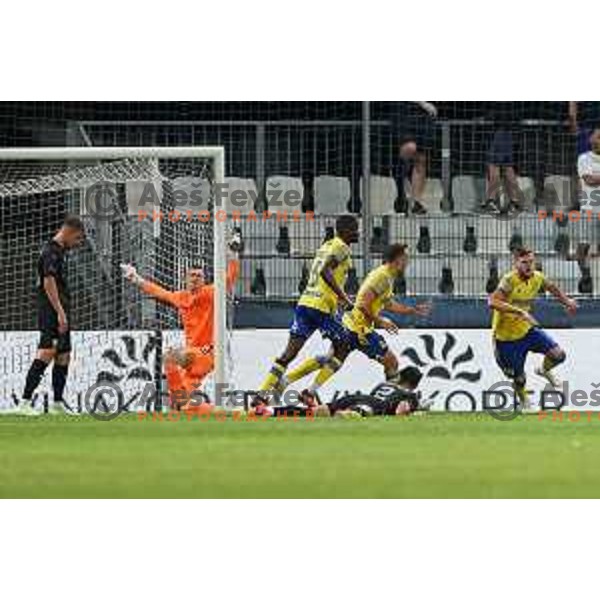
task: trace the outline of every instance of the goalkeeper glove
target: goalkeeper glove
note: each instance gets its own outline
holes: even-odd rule
[[[121,263],[120,265],[124,278],[133,283],[138,285],[142,283],[144,280],[137,272],[136,268],[130,264]]]
[[[242,237],[242,233],[240,228],[236,227],[233,232],[233,234],[228,244],[231,251],[235,253],[242,253],[244,248],[244,242]]]

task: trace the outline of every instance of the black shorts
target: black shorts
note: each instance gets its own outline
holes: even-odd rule
[[[58,354],[66,353],[71,351],[71,334],[69,329],[63,333],[59,333],[58,326],[58,318],[56,313],[53,308],[41,304],[38,308],[38,327],[40,334],[38,349],[50,349],[55,348]]]

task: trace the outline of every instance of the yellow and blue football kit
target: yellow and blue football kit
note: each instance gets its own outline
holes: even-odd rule
[[[381,360],[388,350],[387,344],[382,336],[375,331],[375,323],[359,308],[364,301],[365,295],[369,292],[374,293],[375,297],[371,305],[370,310],[373,317],[377,317],[393,297],[394,282],[397,276],[397,271],[385,263],[371,271],[360,287],[356,300],[355,306],[351,312],[345,314],[342,321],[345,329],[347,342],[352,349],[361,351],[369,357],[376,360]]]
[[[321,245],[312,263],[306,287],[296,306],[290,332],[294,336],[307,339],[318,329],[324,337],[334,340],[339,339],[344,332],[338,317],[338,297],[325,281],[321,275],[322,268],[333,259],[336,264],[332,271],[333,278],[340,288],[344,290],[348,272],[352,265],[350,247],[339,237],[337,236]]]
[[[526,357],[529,352],[545,354],[557,346],[556,342],[540,328],[534,326],[516,313],[509,313],[493,310],[492,328],[496,360],[503,372],[510,378],[524,377]],[[530,312],[534,301],[539,294],[545,292],[546,276],[540,271],[535,271],[528,279],[523,279],[515,269],[503,276],[497,288],[506,295],[507,303],[524,310]]]

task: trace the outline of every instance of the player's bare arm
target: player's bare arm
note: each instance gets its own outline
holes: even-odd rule
[[[594,186],[599,186],[600,184],[600,175],[596,174],[586,174],[582,176],[582,178],[587,185]]]
[[[404,315],[425,316],[429,315],[431,311],[431,303],[420,303],[414,306],[411,306],[392,300],[385,306],[385,310],[392,313]]]
[[[513,314],[534,326],[538,326],[538,323],[532,315],[523,309],[508,302],[507,294],[501,289],[498,289],[490,295],[488,299],[488,305],[489,307],[502,313],[508,313]]]
[[[557,299],[565,308],[567,312],[571,316],[575,314],[578,308],[578,305],[576,301],[565,294],[554,282],[550,281],[546,281],[545,286],[545,290]]]
[[[65,311],[61,302],[55,277],[51,276],[46,276],[44,279],[44,290],[52,306],[57,313],[59,332],[62,333],[66,332],[68,328],[68,323]]]
[[[390,333],[394,334],[398,333],[399,329],[397,325],[388,318],[375,314],[373,308],[373,304],[377,298],[376,292],[372,289],[368,289],[361,295],[361,299],[357,305],[358,310],[362,312],[368,322],[373,323],[376,328],[384,329]]]
[[[335,257],[330,257],[325,263],[319,273],[323,280],[339,299],[340,304],[343,309],[348,310],[352,309],[352,302],[343,289],[335,282],[334,272],[339,263]]]
[[[172,292],[155,283],[150,282],[139,275],[136,268],[130,264],[121,264],[120,267],[122,271],[124,278],[131,283],[135,285],[144,292],[166,303],[175,305],[175,294]]]

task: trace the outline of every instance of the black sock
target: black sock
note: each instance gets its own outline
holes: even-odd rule
[[[54,402],[63,402],[63,394],[67,379],[68,369],[68,365],[60,365],[55,363],[53,367],[52,376],[52,383],[54,398]]]
[[[40,383],[48,364],[48,363],[36,358],[31,365],[26,378],[25,388],[23,394],[23,400],[31,400],[33,393]]]

